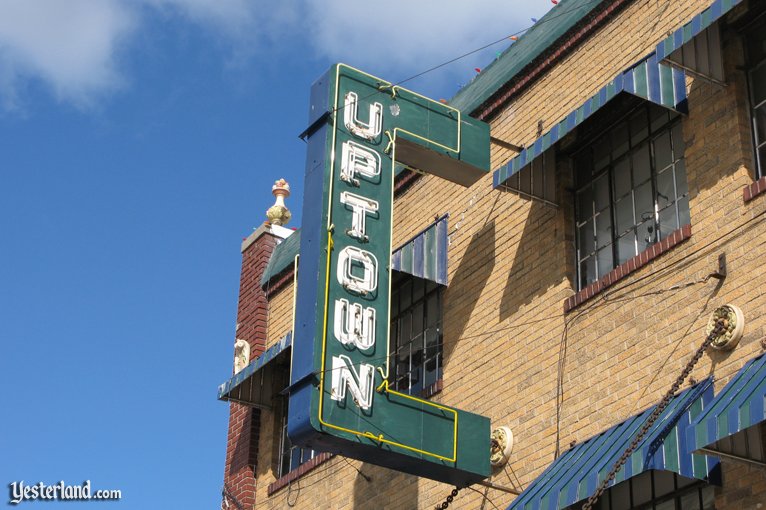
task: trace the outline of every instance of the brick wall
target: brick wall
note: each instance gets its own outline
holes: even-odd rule
[[[254,359],[264,351],[266,344],[268,320],[268,302],[265,294],[260,285],[260,279],[276,244],[278,238],[271,234],[267,226],[262,226],[242,243],[242,264],[237,315],[236,337],[246,340],[251,346],[250,359]],[[259,437],[261,426],[261,411],[236,403],[230,403],[230,413],[228,430],[224,478],[225,489],[245,508],[252,508],[255,502],[256,487],[255,466],[257,461]]]
[[[559,161],[558,208],[522,199],[514,194],[493,190],[490,175],[467,189],[430,176],[421,177],[395,199],[394,247],[428,225],[434,216],[450,212],[449,285],[444,296],[444,390],[433,399],[490,417],[494,426],[509,425],[517,441],[508,468],[492,475],[494,484],[526,488],[552,461],[557,442],[565,449],[573,439],[580,442],[659,401],[703,339],[707,318],[714,308],[729,301],[741,307],[747,320],[744,339],[732,353],[707,353],[692,374],[698,380],[714,374],[718,392],[747,360],[762,352],[760,341],[764,336],[766,235],[766,195],[743,202],[743,188],[753,182],[752,155],[739,41],[730,33],[724,35],[727,87],[688,78],[690,113],[683,121],[691,215],[691,236],[567,313],[563,303],[574,294],[573,218],[570,168],[565,158]],[[630,64],[650,52],[663,37],[709,5],[710,0],[635,0],[491,118],[492,136],[520,145],[534,141],[539,120],[546,130]],[[443,500],[452,487],[336,457],[268,497],[265,486],[273,481],[274,416],[264,412],[259,440],[258,508],[285,508],[288,504],[321,509],[432,508]],[[764,473],[724,462],[724,487],[715,491],[718,508],[750,508],[752,502],[766,500]],[[454,504],[456,508],[505,508],[514,496],[495,490],[487,491],[492,505],[475,492],[462,490]],[[284,309],[292,291],[286,289],[272,298],[269,332],[284,330]],[[701,279],[716,269],[720,252],[726,252],[730,273],[724,282]],[[497,168],[515,153],[493,145],[492,168]],[[563,402],[557,414],[557,382],[561,363]],[[373,480],[368,481],[354,470],[358,468]]]

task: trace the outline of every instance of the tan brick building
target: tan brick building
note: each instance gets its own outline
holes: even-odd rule
[[[634,456],[597,508],[766,509],[764,378],[765,319],[766,205],[766,2],[753,0],[563,0],[450,101],[453,106],[490,124],[492,172],[468,188],[407,170],[396,177],[393,245],[400,248],[392,302],[392,384],[414,394],[489,417],[493,428],[507,425],[516,439],[507,464],[492,471],[491,485],[460,490],[451,508],[579,508],[630,442],[631,433],[612,435],[630,425],[636,428],[667,392],[704,340],[710,314],[725,303],[738,306],[745,318],[744,335],[732,351],[706,350],[684,383],[659,425],[651,430],[650,460]],[[294,300],[294,266],[300,233],[266,223],[244,242],[237,336],[250,344],[250,366],[220,391],[231,402],[223,503],[227,508],[410,509],[439,506],[454,487],[361,462],[292,446],[284,435]],[[723,453],[706,458],[689,453],[704,447]],[[425,256],[412,255],[430,242]]]

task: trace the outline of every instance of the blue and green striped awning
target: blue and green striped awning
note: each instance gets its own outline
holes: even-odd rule
[[[687,101],[685,75],[683,71],[659,62],[656,53],[652,54],[618,75],[582,105],[567,116],[507,163],[495,171],[493,177],[494,189],[503,186],[508,179],[541,155],[610,101],[623,92],[637,96],[657,104],[687,114]]]
[[[694,17],[688,22],[665,39],[656,47],[656,54],[658,59],[662,60],[691,40],[710,26],[734,7],[742,2],[742,0],[715,0],[710,6]]]
[[[292,333],[289,333],[268,348],[256,359],[225,383],[220,385],[218,389],[218,399],[236,402],[262,408],[270,408],[273,395],[281,390],[281,388],[275,388],[272,384],[274,378],[270,370],[270,363],[280,354],[287,350],[292,344]]]
[[[766,411],[764,403],[766,399],[766,354],[762,354],[748,362],[720,392],[706,409],[692,423],[687,432],[691,451],[703,450],[764,463],[761,432],[756,425],[766,421]]]
[[[448,215],[443,215],[428,227],[416,235],[392,253],[392,269],[444,285],[448,283],[447,271],[448,223]]]
[[[448,215],[444,215],[394,251],[392,255],[392,269],[436,282],[443,285],[447,285],[447,247],[448,243],[447,222]],[[275,248],[265,270],[260,283],[264,288],[276,277],[285,273],[288,268],[292,268],[295,256],[299,253],[300,243],[300,229],[288,237]]]
[[[557,510],[586,499],[595,492],[598,485],[606,476],[616,461],[623,453],[654,408],[650,408],[584,442],[578,444],[560,456],[528,487],[513,502],[507,510]],[[709,480],[711,473],[718,464],[717,458],[688,453],[685,431],[691,420],[702,412],[703,406],[713,398],[712,378],[708,378],[674,397],[611,484],[615,484],[649,470],[665,470],[674,472],[686,477]]]

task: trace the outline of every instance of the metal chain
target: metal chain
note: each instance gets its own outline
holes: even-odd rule
[[[447,509],[457,495],[460,489],[456,488],[452,490],[450,494],[446,497],[444,502],[436,505],[435,510],[443,510]]]
[[[705,351],[719,334],[723,333],[728,326],[727,321],[723,320],[719,320],[714,328],[697,350],[682,372],[648,418],[628,447],[613,466],[609,473],[599,486],[582,507],[582,510],[591,510],[600,497],[602,496],[608,485],[612,482],[616,475],[641,442],[646,434],[667,406],[690,373]]]

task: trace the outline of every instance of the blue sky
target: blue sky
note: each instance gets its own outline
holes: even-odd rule
[[[123,500],[112,504],[68,503],[66,508],[215,508],[219,507],[229,407],[215,399],[217,385],[230,377],[240,265],[239,242],[264,220],[273,181],[284,176],[293,187],[291,227],[300,225],[305,145],[296,137],[306,126],[309,86],[332,62],[343,61],[395,82],[528,26],[551,7],[550,1],[494,0],[476,3],[430,0],[413,5],[396,0],[374,9],[366,2],[261,2],[250,0],[7,0],[0,3],[0,346],[0,379],[4,417],[0,430],[0,482],[79,483],[89,478],[94,489],[121,489]],[[408,83],[408,87],[436,98],[449,98],[511,42],[507,41]]]

